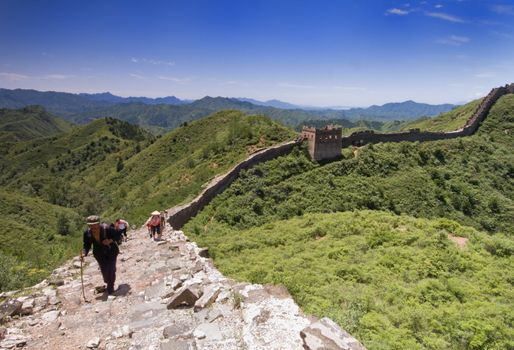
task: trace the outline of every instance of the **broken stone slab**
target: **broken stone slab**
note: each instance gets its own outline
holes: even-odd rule
[[[64,279],[60,278],[51,277],[49,280],[49,284],[55,286],[61,286],[65,284]]]
[[[44,321],[49,323],[53,322],[59,317],[60,313],[60,311],[58,310],[52,310],[54,311],[49,311],[42,315],[41,318]]]
[[[33,313],[33,311],[35,303],[35,299],[31,298],[26,300],[25,300],[22,305],[20,312],[21,315],[29,315]]]
[[[173,290],[177,290],[178,288],[182,287],[183,283],[180,279],[172,277],[170,281],[169,279],[166,283],[166,285],[171,287]]]
[[[44,308],[48,305],[48,298],[45,294],[45,296],[37,297],[34,300],[34,310],[36,311],[40,310]]]
[[[367,350],[359,341],[343,330],[334,322],[330,319],[325,317],[305,328],[299,333],[303,341],[303,347],[307,350]]]
[[[49,296],[48,303],[51,305],[56,305],[60,303],[61,302],[57,296],[51,296],[50,298]]]
[[[183,282],[189,279],[190,277],[190,275],[188,274],[181,274],[179,277],[179,279]]]
[[[216,285],[209,285],[204,291],[203,295],[197,300],[194,306],[194,311],[196,312],[211,305],[216,299],[221,291],[221,290],[220,286]]]
[[[8,300],[0,305],[0,320],[6,317],[11,317],[19,314],[22,308],[23,303],[17,300]]]
[[[180,270],[182,268],[180,264],[181,263],[179,263],[175,261],[168,261],[168,263],[167,264],[169,269],[173,271]]]
[[[223,339],[223,337],[219,325],[214,323],[203,323],[199,325],[198,325],[193,333],[193,336],[198,339],[201,339],[206,338],[206,340],[213,341],[218,341]]]
[[[98,347],[100,343],[100,338],[97,336],[88,341],[86,345],[87,348],[93,349]]]
[[[160,350],[187,350],[191,349],[189,344],[187,341],[179,340],[173,340],[169,340],[161,343],[160,346]]]
[[[131,337],[133,333],[129,326],[127,325],[123,325],[125,326],[119,327],[114,331],[110,335],[114,338],[120,338],[125,336],[127,337]]]
[[[200,297],[200,295],[197,289],[193,288],[193,285],[188,287],[182,287],[178,290],[175,293],[171,298],[171,299],[167,305],[167,309],[174,309],[184,305],[190,307],[192,307]]]
[[[0,348],[5,349],[20,348],[26,345],[29,338],[25,336],[18,334],[8,334],[0,343]]]
[[[163,337],[166,339],[173,338],[177,336],[182,335],[191,331],[192,327],[191,324],[185,322],[180,320],[176,320],[174,324],[167,326],[163,329]]]
[[[50,297],[55,296],[57,295],[57,291],[53,288],[51,287],[47,287],[42,290],[42,291],[45,296]]]

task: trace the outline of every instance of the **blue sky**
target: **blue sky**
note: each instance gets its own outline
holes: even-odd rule
[[[190,99],[211,96],[249,97],[263,100],[275,98],[298,104],[324,106],[363,106],[410,99],[427,103],[463,102],[484,95],[493,87],[514,81],[514,0],[483,1],[479,0],[403,1],[354,0],[282,1],[253,0],[223,1],[46,1],[0,0],[0,87],[77,92],[109,92],[124,96],[174,96]]]

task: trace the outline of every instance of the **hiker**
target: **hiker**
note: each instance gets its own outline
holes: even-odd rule
[[[118,233],[109,224],[100,224],[100,218],[94,215],[88,217],[87,220],[88,229],[84,232],[83,241],[83,248],[80,257],[83,262],[84,257],[87,256],[92,246],[93,248],[93,255],[99,264],[103,279],[106,284],[107,294],[114,294],[114,285],[116,277],[116,262],[119,251],[118,245],[116,243],[119,239]]]
[[[158,211],[154,211],[149,218],[146,223],[150,235],[150,239],[151,238],[155,239],[153,240],[159,240],[161,236],[161,213]],[[157,235],[157,239],[156,239],[156,235]]]
[[[128,240],[127,231],[129,224],[127,221],[120,218],[117,218],[115,222],[115,229],[119,231],[120,238],[125,238],[125,242],[126,241]]]
[[[165,213],[164,211],[160,213],[160,231],[162,235],[164,232],[166,221]]]

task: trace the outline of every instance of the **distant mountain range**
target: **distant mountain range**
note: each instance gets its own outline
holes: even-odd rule
[[[309,120],[315,120],[336,119],[389,121],[396,120],[409,120],[437,115],[450,110],[456,106],[450,104],[432,105],[408,101],[400,103],[390,103],[380,106],[372,106],[367,108],[335,109],[312,109],[308,107],[303,107],[277,100],[260,101],[248,98],[205,97],[194,101],[180,99],[174,96],[159,98],[135,97],[122,97],[114,95],[108,92],[93,94],[82,93],[76,94],[60,92],[17,89],[0,89],[0,108],[21,108],[31,105],[40,105],[50,112],[74,123],[86,123],[101,117],[113,117],[136,124],[158,133],[173,129],[184,123],[204,117],[218,111],[231,109],[240,110],[246,113],[266,115],[287,125],[295,126]]]

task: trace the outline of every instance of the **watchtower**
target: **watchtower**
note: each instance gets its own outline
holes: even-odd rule
[[[333,160],[341,157],[342,139],[342,127],[332,125],[328,125],[323,128],[308,127],[304,126],[302,130],[302,135],[303,139],[308,141],[308,145],[309,153],[312,159],[317,161],[326,160]]]

